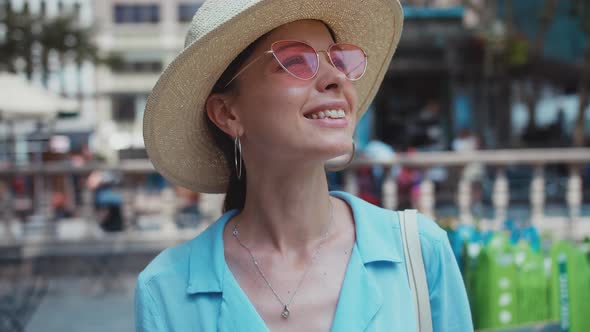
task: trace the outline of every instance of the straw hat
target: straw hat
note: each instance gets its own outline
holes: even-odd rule
[[[260,36],[286,23],[304,19],[314,19],[324,21],[334,32],[337,40],[362,46],[368,56],[368,68],[363,78],[355,83],[359,97],[358,118],[364,113],[377,92],[387,70],[401,35],[404,14],[398,0],[207,0],[194,16],[187,35],[184,49],[163,72],[148,99],[144,117],[144,139],[147,152],[156,170],[173,183],[198,192],[225,193],[229,180],[229,170],[222,152],[215,145],[207,130],[203,115],[205,102],[215,83],[235,57]]]

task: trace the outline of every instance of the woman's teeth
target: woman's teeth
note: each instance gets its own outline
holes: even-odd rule
[[[321,111],[307,115],[308,118],[315,119],[333,118],[334,119],[340,118],[344,118],[346,113],[342,110],[327,110],[325,111]]]

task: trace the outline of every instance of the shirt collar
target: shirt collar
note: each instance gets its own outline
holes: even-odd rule
[[[330,195],[343,199],[351,208],[355,222],[356,238],[356,242],[362,259],[364,264],[380,261],[387,261],[396,263],[403,262],[404,255],[402,245],[399,220],[397,214],[393,211],[381,208],[367,202],[349,193],[337,191],[333,191]]]
[[[390,210],[382,209],[348,193],[333,190],[330,195],[344,200],[351,208],[355,222],[356,236],[356,242],[363,264],[367,264],[379,261],[387,261],[396,263],[403,262],[403,251],[397,214]],[[239,211],[231,210],[222,215],[218,220],[197,237],[191,241],[191,249],[189,261],[189,278],[186,290],[188,294],[222,292],[226,268],[226,263],[224,254],[223,231],[227,222]]]
[[[191,250],[189,259],[188,284],[186,291],[191,294],[200,293],[209,293],[222,292],[226,266],[224,251],[223,232],[226,224],[232,217],[238,213],[238,210],[231,210],[222,215],[215,223],[210,226],[201,234],[191,241]]]

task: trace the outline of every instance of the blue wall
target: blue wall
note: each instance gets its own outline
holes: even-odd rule
[[[587,42],[587,35],[582,31],[579,18],[572,15],[572,0],[559,0],[554,18],[546,35],[544,51],[545,56],[569,62],[575,62],[580,60],[583,55]],[[513,18],[516,29],[524,33],[529,40],[534,41],[541,22],[540,18],[544,9],[544,0],[520,0],[516,1],[511,1],[513,8]],[[498,1],[499,17],[505,17],[505,13],[504,6],[505,0]]]

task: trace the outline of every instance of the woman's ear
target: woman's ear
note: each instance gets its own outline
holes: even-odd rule
[[[209,118],[214,124],[231,137],[234,137],[243,133],[243,128],[236,113],[229,105],[228,97],[222,94],[214,93],[209,96],[206,101],[206,111]]]

